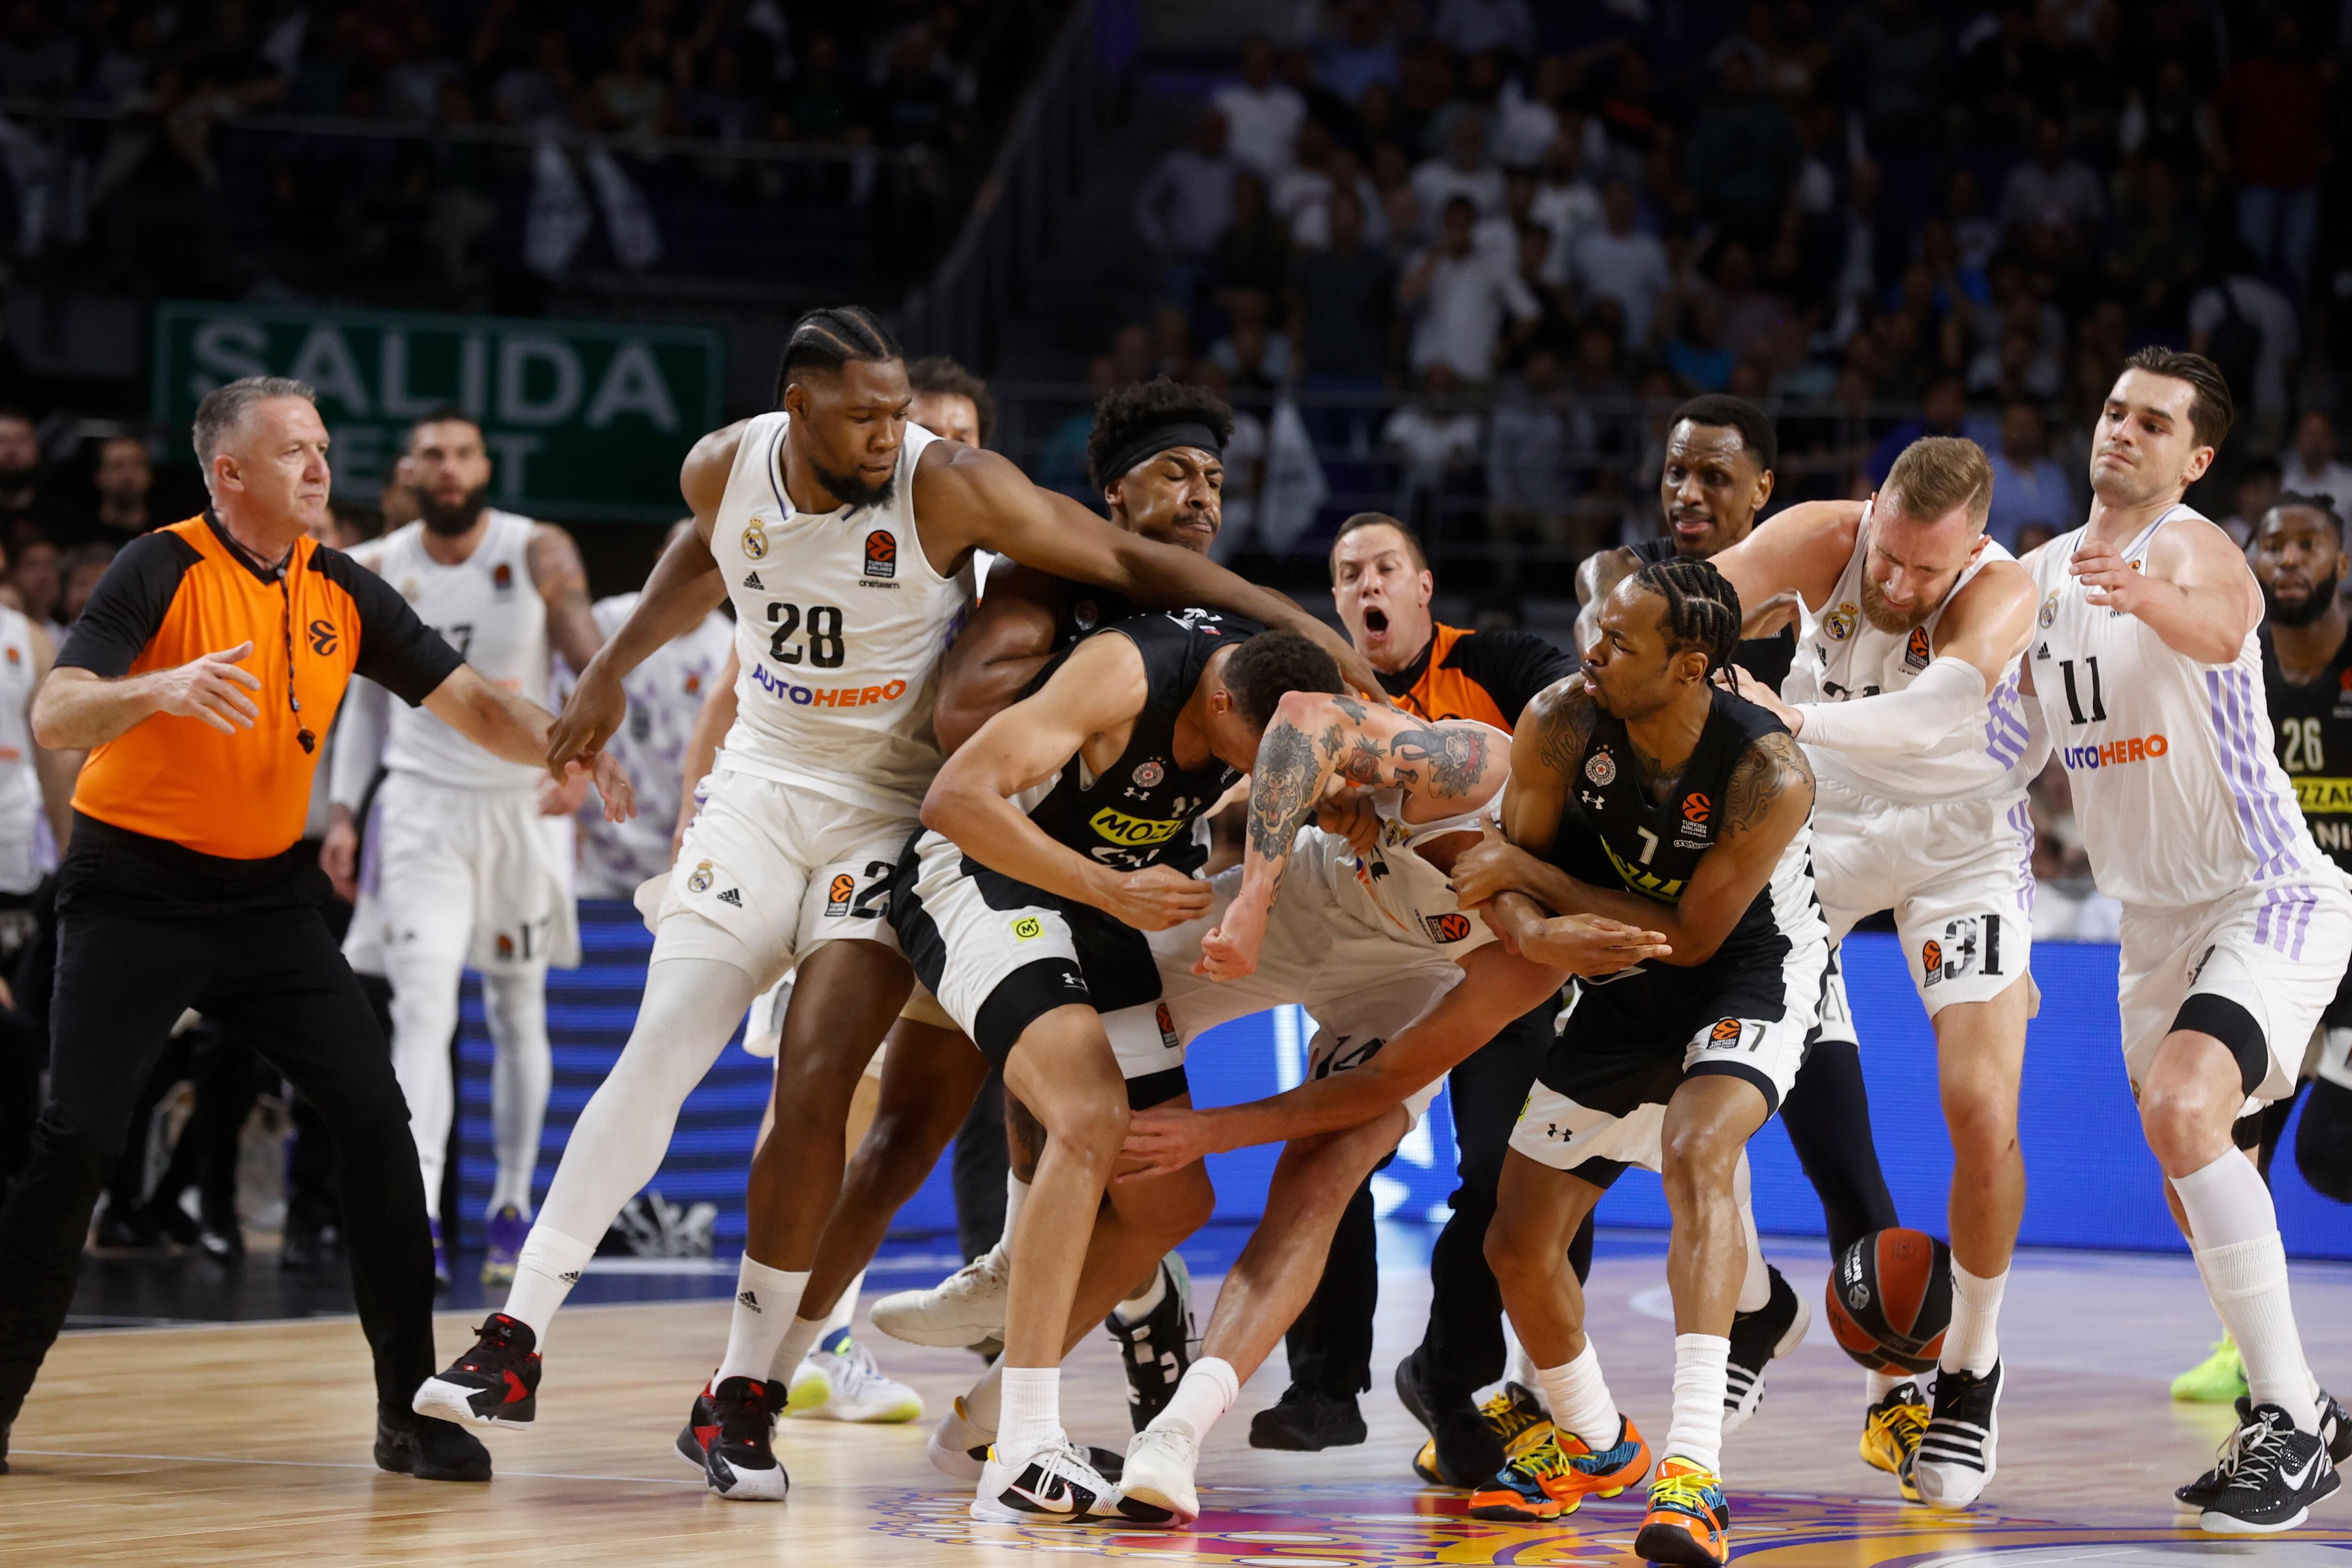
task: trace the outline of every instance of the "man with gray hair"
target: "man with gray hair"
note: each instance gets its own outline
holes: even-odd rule
[[[408,1114],[376,1018],[327,929],[298,849],[324,736],[354,674],[364,675],[503,759],[540,765],[553,716],[478,675],[384,583],[311,537],[330,504],[329,435],[303,383],[252,376],[211,392],[198,407],[193,435],[213,504],[205,513],[134,541],[115,557],[33,701],[32,733],[40,746],[90,749],[74,794],[74,829],[59,878],[51,1084],[24,1173],[0,1209],[0,1450],[69,1306],[91,1210],[125,1143],[132,1101],[182,1012],[194,1006],[248,1039],[320,1112],[335,1141],[357,1312],[373,1353],[379,1405],[374,1458],[382,1468],[426,1479],[487,1480],[490,1459],[470,1433],[409,1410],[408,1393],[433,1369],[431,1244]],[[629,783],[610,759],[593,752],[576,760],[616,815],[631,810]]]

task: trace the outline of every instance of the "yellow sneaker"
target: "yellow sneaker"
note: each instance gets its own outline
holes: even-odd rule
[[[1867,1409],[1858,1450],[1866,1464],[1903,1479],[1906,1500],[1918,1500],[1911,1492],[1906,1475],[1906,1460],[1918,1447],[1930,1418],[1930,1408],[1917,1383],[1906,1381]]]
[[[2177,1376],[2170,1384],[2171,1399],[2181,1402],[2231,1405],[2250,1394],[2242,1356],[2227,1332],[2212,1345],[2211,1352],[2205,1360]]]
[[[1500,1390],[1479,1406],[1479,1414],[1502,1444],[1507,1461],[1544,1439],[1550,1421],[1537,1395],[1518,1383],[1506,1383]]]

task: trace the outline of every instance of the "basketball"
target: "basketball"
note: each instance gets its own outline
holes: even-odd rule
[[[1892,1373],[1923,1373],[1935,1369],[1951,1314],[1951,1281],[1948,1248],[1945,1243],[1916,1229],[1886,1228],[1862,1237],[1838,1258],[1826,1287],[1827,1317],[1838,1344],[1856,1362],[1870,1370]]]

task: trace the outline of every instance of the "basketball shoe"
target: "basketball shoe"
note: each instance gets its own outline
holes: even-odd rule
[[[1907,1480],[1921,1502],[1957,1508],[1974,1502],[1997,1472],[1998,1403],[2003,1371],[1998,1361],[1990,1372],[1981,1375],[1939,1369],[1935,1380],[1932,1414],[1910,1461]]]
[[[1650,1563],[1678,1564],[1687,1568],[1722,1568],[1728,1559],[1727,1532],[1730,1510],[1718,1477],[1687,1458],[1675,1455],[1664,1459],[1650,1489],[1650,1506],[1633,1542],[1633,1553]]]
[[[2176,1500],[2189,1513],[2200,1513],[2227,1489],[2234,1471],[2242,1436],[2252,1421],[2251,1398],[2242,1395],[2236,1401],[2237,1424],[2222,1444],[2216,1465],[2195,1480],[2175,1489]],[[2340,1469],[2352,1457],[2352,1414],[2323,1388],[2316,1394],[2320,1437],[2333,1464]]]
[[[928,1441],[926,1456],[932,1467],[947,1477],[970,1485],[982,1478],[995,1433],[971,1421],[963,1397],[955,1398],[950,1414],[934,1428]],[[1115,1483],[1122,1478],[1123,1458],[1118,1452],[1091,1446],[1084,1450],[1087,1461],[1097,1474]]]
[[[1118,1486],[1100,1474],[1089,1462],[1087,1454],[1064,1436],[1024,1460],[1017,1469],[1001,1459],[994,1446],[991,1444],[969,1512],[973,1519],[994,1523],[1035,1524],[1078,1522],[1092,1518],[1123,1518]],[[1155,1523],[1172,1517],[1160,1509],[1146,1509]]]
[[[919,1419],[924,1410],[919,1393],[882,1374],[870,1352],[854,1339],[846,1327],[835,1330],[804,1357],[791,1379],[784,1412],[791,1416],[866,1423],[901,1423]]]
[[[488,1218],[486,1253],[480,1274],[481,1282],[486,1286],[510,1285],[513,1280],[520,1251],[530,1232],[530,1224],[516,1205],[503,1205]]]
[[[1198,1436],[1191,1422],[1174,1419],[1139,1432],[1129,1441],[1118,1485],[1128,1504],[1159,1509],[1174,1523],[1189,1525],[1197,1520],[1200,1511],[1195,1479],[1198,1459]]]
[[[520,1321],[500,1312],[491,1314],[478,1330],[478,1342],[444,1371],[420,1385],[411,1404],[418,1415],[451,1421],[498,1426],[527,1426],[535,1417],[535,1397],[541,1373],[541,1358],[536,1350],[534,1331]]]
[[[1576,1510],[1588,1495],[1612,1499],[1641,1480],[1649,1469],[1650,1451],[1630,1419],[1622,1417],[1615,1445],[1596,1452],[1579,1436],[1544,1423],[1498,1472],[1489,1486],[1472,1494],[1469,1510],[1473,1517],[1493,1521],[1548,1521]]]
[[[961,1349],[1003,1334],[1009,1272],[1009,1257],[1002,1242],[932,1289],[896,1292],[877,1300],[868,1315],[876,1329],[909,1343]]]
[[[1870,1466],[1897,1476],[1906,1500],[1920,1500],[1910,1477],[1910,1461],[1927,1430],[1931,1410],[1916,1382],[1905,1381],[1866,1409],[1864,1428],[1859,1445],[1861,1456]]]
[[[771,1382],[734,1376],[708,1386],[695,1403],[687,1430],[680,1434],[677,1446],[681,1455],[694,1460],[688,1444],[698,1449],[709,1489],[730,1500],[783,1500],[789,1490],[789,1477],[773,1450],[772,1438],[777,1415],[783,1404],[783,1390]]]
[[[1116,1309],[1104,1321],[1119,1348],[1127,1376],[1131,1429],[1139,1433],[1168,1405],[1192,1361],[1192,1319],[1189,1270],[1181,1257],[1171,1251],[1160,1264],[1164,1287],[1160,1300],[1139,1323],[1127,1324]]]
[[[2231,1336],[2227,1332],[2211,1346],[2211,1352],[2204,1361],[2177,1375],[2170,1384],[2170,1398],[2179,1402],[2230,1404],[2247,1395],[2249,1387],[2242,1357]]]
[[[1727,1436],[1740,1427],[1760,1407],[1768,1363],[1790,1353],[1803,1341],[1810,1325],[1810,1310],[1802,1298],[1790,1287],[1775,1266],[1767,1265],[1770,1291],[1767,1305],[1754,1311],[1737,1313],[1731,1329],[1723,1432]]]
[[[2206,1502],[2200,1515],[2200,1527],[2217,1533],[2270,1533],[2293,1529],[2304,1522],[2312,1505],[2336,1493],[2341,1481],[2322,1436],[2295,1428],[2287,1414],[2276,1405],[2241,1403],[2242,1424],[2231,1438],[2235,1452],[2227,1457],[2228,1479]]]

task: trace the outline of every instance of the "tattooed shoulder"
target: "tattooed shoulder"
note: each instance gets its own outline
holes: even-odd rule
[[[1748,747],[1734,769],[1727,787],[1727,837],[1754,829],[1785,795],[1800,790],[1810,808],[1815,780],[1801,749],[1787,732],[1776,731],[1760,737]]]
[[[1542,690],[1532,700],[1523,719],[1523,726],[1533,731],[1538,742],[1538,758],[1545,766],[1564,776],[1574,774],[1595,724],[1599,710],[1580,673],[1567,677]]]

